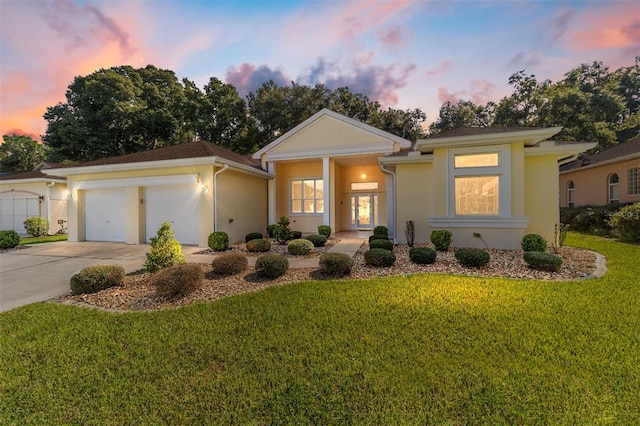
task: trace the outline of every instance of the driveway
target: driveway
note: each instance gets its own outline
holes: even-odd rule
[[[103,264],[118,264],[124,267],[127,273],[141,269],[150,248],[149,244],[139,245],[129,245],[122,243],[90,242],[65,242],[67,241],[34,245],[0,254],[0,313],[30,303],[45,301],[70,291],[70,277],[85,267]],[[203,249],[195,246],[183,246],[183,253],[187,255]]]

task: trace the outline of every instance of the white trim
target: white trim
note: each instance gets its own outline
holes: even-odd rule
[[[527,227],[530,220],[530,217],[463,217],[459,216],[457,217],[429,217],[428,219],[429,223],[432,228],[518,228],[522,229]]]
[[[73,182],[69,190],[84,190],[99,189],[118,188],[135,187],[179,185],[194,184],[198,182],[198,174],[183,174],[181,175],[174,175],[147,177],[124,178],[118,179],[89,180]]]
[[[560,175],[575,172],[607,165],[620,162],[624,162],[630,160],[636,159],[636,158],[640,159],[640,153],[635,153],[620,157],[619,157],[604,161],[598,162],[591,164],[578,167],[563,171],[560,172]]]
[[[330,157],[323,157],[323,214],[323,224],[330,224],[330,205],[331,201],[330,194]]]
[[[385,154],[394,152],[392,148],[384,148],[380,145],[359,145],[361,146],[346,148],[335,148],[323,150],[302,151],[282,153],[270,153],[266,154],[265,161],[271,161],[297,159],[315,158],[334,157],[340,157],[353,155],[374,154]]]
[[[532,145],[549,138],[562,130],[562,127],[550,127],[552,128],[518,130],[500,133],[501,132],[481,134],[423,139],[417,140],[415,150],[426,151],[430,151],[435,148],[444,148],[474,146],[482,146],[522,142],[526,145]]]
[[[526,147],[525,152],[525,157],[540,156],[557,155],[559,160],[564,157],[578,154],[593,148],[598,144],[596,143],[581,143],[561,144],[557,144],[553,141],[543,141],[539,146],[531,147]]]
[[[54,182],[59,183],[66,184],[66,180],[62,179],[57,179],[49,177],[43,178],[34,178],[22,179],[0,180],[0,185],[17,184],[27,183],[50,182]]]

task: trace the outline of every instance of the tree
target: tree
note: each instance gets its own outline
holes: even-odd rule
[[[17,135],[13,135],[3,135],[3,144],[0,145],[0,167],[3,171],[11,173],[17,173],[31,171],[39,164],[46,159],[46,148],[30,137]]]
[[[448,101],[443,104],[440,110],[438,119],[428,127],[431,135],[442,133],[462,127],[488,127],[491,123],[491,110],[494,105],[490,103],[485,107],[477,105],[470,101],[461,100],[456,104],[452,104]]]

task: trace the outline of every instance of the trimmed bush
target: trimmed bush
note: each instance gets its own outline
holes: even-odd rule
[[[292,232],[290,228],[290,222],[288,218],[281,216],[274,232],[274,237],[279,244],[284,244],[293,239]]]
[[[98,265],[85,268],[71,277],[70,284],[73,295],[93,293],[115,286],[121,285],[126,274],[124,268],[119,265]]]
[[[319,265],[322,272],[326,274],[338,277],[341,277],[349,274],[353,265],[353,261],[350,255],[345,253],[336,252],[334,253],[326,253],[321,256],[319,260]]]
[[[310,235],[306,237],[305,238],[313,243],[314,247],[321,247],[325,245],[327,241],[327,237],[323,235]]]
[[[247,251],[252,252],[264,252],[269,251],[271,247],[271,243],[267,240],[263,239],[255,239],[246,243],[246,247]]]
[[[378,267],[388,267],[392,266],[396,262],[396,258],[395,254],[391,251],[379,248],[371,249],[364,253],[364,258],[367,265]]]
[[[214,273],[220,275],[232,275],[242,271],[248,266],[248,261],[246,257],[239,253],[231,252],[222,254],[214,258],[211,265]],[[255,242],[259,240],[251,240]]]
[[[208,245],[212,250],[217,251],[223,251],[229,248],[229,238],[227,233],[223,231],[215,231],[210,234],[208,238]]]
[[[442,229],[443,230],[435,230],[431,232],[430,239],[431,243],[435,246],[436,250],[441,251],[447,251],[450,246],[452,242],[452,234],[450,231]]]
[[[547,242],[541,235],[532,233],[530,234],[526,234],[523,238],[521,242],[521,247],[523,251],[528,252],[533,251],[542,252],[546,251],[547,246]]]
[[[623,207],[619,211],[612,215],[608,223],[611,228],[614,235],[622,241],[634,243],[640,242],[640,202]]]
[[[153,273],[165,268],[185,262],[185,257],[182,253],[180,243],[175,239],[174,234],[169,223],[165,221],[158,230],[156,236],[151,238],[151,251],[146,256],[144,267],[147,272]]]
[[[314,248],[314,244],[310,241],[306,239],[294,239],[288,243],[288,253],[294,255],[304,255],[310,253]]]
[[[386,235],[379,234],[375,234],[368,237],[369,244],[370,243],[374,240],[389,240],[388,236]]]
[[[490,257],[489,253],[483,250],[475,249],[468,249],[464,248],[456,251],[455,256],[459,263],[463,266],[472,268],[484,266],[490,261]]]
[[[387,239],[374,239],[369,243],[370,249],[379,248],[391,251],[393,250],[394,246],[393,242]]]
[[[5,230],[0,232],[0,249],[6,249],[13,248],[19,245],[20,241],[20,237],[15,230]]]
[[[200,288],[204,279],[204,272],[200,265],[196,264],[187,264],[185,263],[167,268],[160,271],[153,276],[150,283],[156,288],[156,294],[162,297],[172,298],[184,296]]]
[[[275,238],[276,233],[278,228],[278,224],[271,224],[267,226],[266,230],[269,238]]]
[[[385,226],[379,225],[374,228],[373,233],[375,235],[383,235],[388,237],[388,228]]]
[[[255,232],[251,232],[253,233],[248,233],[245,237],[245,243],[247,243],[250,241],[259,239],[263,239],[263,235],[261,233]]]
[[[49,222],[46,218],[38,217],[31,217],[23,222],[24,227],[27,233],[31,237],[37,237],[44,236],[48,235],[49,226]]]
[[[427,247],[412,247],[409,251],[409,257],[411,261],[417,264],[432,264],[435,262],[437,254],[435,250]]]
[[[326,237],[328,240],[332,232],[332,228],[330,226],[326,225],[319,225],[318,228],[318,234]]]
[[[258,276],[269,278],[277,278],[285,274],[289,266],[287,258],[281,254],[268,254],[260,256],[256,261],[255,269]]]
[[[301,239],[302,237],[302,232],[300,231],[291,231],[292,240],[293,239]]]
[[[562,265],[563,261],[561,257],[550,253],[538,251],[526,251],[523,256],[524,261],[527,263],[530,268],[543,271],[555,272],[559,271]]]

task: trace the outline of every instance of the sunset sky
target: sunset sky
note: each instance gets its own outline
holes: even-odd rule
[[[65,91],[75,76],[118,65],[141,67],[151,64],[195,81],[202,88],[212,75],[235,85],[243,96],[270,78],[282,85],[291,81],[311,85],[321,82],[333,89],[344,86],[380,102],[384,107],[423,109],[429,122],[436,120],[442,102],[463,99],[483,104],[512,92],[506,80],[521,68],[541,79],[561,80],[563,74],[585,62],[602,61],[612,70],[633,64],[640,51],[640,4],[637,0],[565,1],[428,1],[168,1],[119,0],[79,1],[0,0],[0,134],[17,133],[39,138],[47,127],[42,116],[48,106],[65,101]]]

